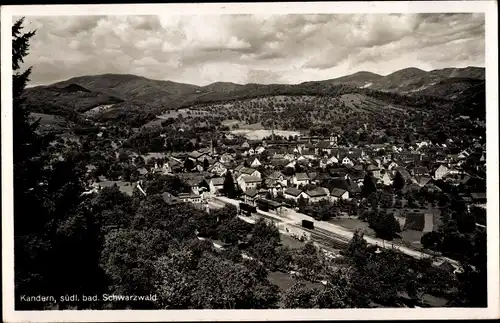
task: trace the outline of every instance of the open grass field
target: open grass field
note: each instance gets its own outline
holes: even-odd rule
[[[256,130],[248,129],[234,129],[230,131],[230,132],[236,135],[241,135],[251,140],[259,140],[271,135],[272,131],[271,130],[261,129]],[[274,132],[276,135],[288,137],[291,136],[300,136],[300,132],[296,131],[280,130],[275,130]]]
[[[284,234],[281,234],[281,241],[282,245],[287,247],[290,249],[298,249],[302,248],[305,244],[305,243],[292,238],[292,237],[289,236]]]
[[[369,227],[368,223],[360,220],[356,218],[340,218],[338,219],[332,219],[327,222],[329,222],[333,224],[341,226],[349,230],[350,231],[354,231],[359,229],[367,235],[375,237],[375,233],[373,229],[369,228]]]
[[[119,181],[111,181],[107,180],[109,181],[104,181],[98,182],[99,185],[104,188],[105,187],[110,187],[116,184],[121,192],[122,192],[130,196],[133,194],[133,189],[134,191],[135,184],[131,184],[127,182]]]
[[[66,123],[66,119],[60,116],[52,114],[38,113],[33,113],[35,112],[31,113],[30,114],[30,118],[33,120],[40,120],[40,124],[43,125],[60,126],[64,126]]]

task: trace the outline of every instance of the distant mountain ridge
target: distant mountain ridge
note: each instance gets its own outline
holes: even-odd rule
[[[305,82],[298,84],[239,84],[228,82],[216,82],[205,86],[201,86],[170,81],[154,80],[130,74],[109,74],[80,76],[46,86],[28,87],[25,92],[27,103],[34,107],[35,112],[53,113],[46,110],[56,110],[83,112],[102,105],[112,105],[123,109],[130,106],[154,113],[205,102],[234,100],[253,97],[279,95],[331,95],[338,92],[341,87],[344,94],[357,88],[382,92],[392,92],[405,95],[414,95],[419,94],[449,99],[460,93],[467,93],[468,88],[484,85],[485,69],[480,67],[448,68],[438,70],[426,71],[413,67],[409,67],[384,76],[365,71],[328,80]]]

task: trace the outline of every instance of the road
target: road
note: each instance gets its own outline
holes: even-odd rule
[[[308,220],[314,223],[315,228],[320,228],[329,232],[333,235],[348,241],[353,237],[354,233],[338,225],[322,221],[318,221],[309,216],[288,208],[284,208],[283,215],[279,217],[275,214],[258,210],[258,213],[264,214],[268,216],[274,217],[290,225],[297,225],[303,221],[301,220]],[[430,254],[399,245],[393,244],[392,242],[381,239],[368,236],[365,235],[364,238],[369,244],[376,245],[382,248],[390,249],[394,249],[405,254],[418,259],[427,258],[434,258],[434,256]],[[239,206],[240,201],[219,196],[214,198],[224,203]],[[453,265],[460,266],[458,262],[452,259],[445,257],[438,257],[435,263],[437,265],[446,260]]]

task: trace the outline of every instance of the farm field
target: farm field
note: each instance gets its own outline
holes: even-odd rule
[[[209,112],[201,110],[195,110],[187,108],[186,109],[172,110],[165,113],[157,116],[157,118],[161,119],[176,118],[180,116],[184,117],[191,116],[203,116],[209,114]]]
[[[248,139],[253,140],[260,140],[272,134],[272,130],[262,129],[234,129],[230,131],[230,132],[237,135],[242,135]],[[296,131],[280,130],[275,130],[274,132],[276,135],[288,137],[291,136],[300,136],[300,132]]]
[[[366,234],[367,235],[371,236],[375,236],[375,233],[373,229],[369,228],[368,222],[364,222],[356,218],[340,218],[338,219],[332,219],[327,222],[329,222],[333,224],[341,226],[351,231],[360,230]]]

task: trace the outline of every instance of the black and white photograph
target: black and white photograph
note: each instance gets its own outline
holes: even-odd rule
[[[145,314],[176,321],[171,313],[199,313],[195,320],[241,320],[314,318],[331,319],[349,313],[356,318],[407,318],[431,316],[435,318],[498,318],[498,63],[497,4],[493,1],[438,1],[434,3],[369,3],[363,8],[353,3],[284,3],[135,5],[7,6],[2,8],[2,184],[3,292],[5,321],[63,321],[101,320],[146,320]]]

